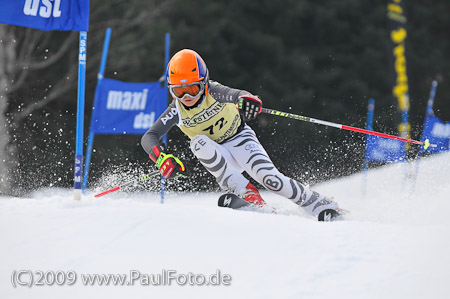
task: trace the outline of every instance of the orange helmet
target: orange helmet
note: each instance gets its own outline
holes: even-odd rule
[[[206,96],[208,93],[208,70],[204,61],[195,51],[188,49],[183,49],[175,54],[171,59],[168,64],[166,72],[166,77],[169,89],[173,97],[180,99],[184,97],[184,95],[197,96],[199,93],[204,91]],[[196,95],[192,90],[193,90],[198,91]]]

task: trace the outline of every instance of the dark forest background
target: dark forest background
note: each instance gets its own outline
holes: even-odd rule
[[[171,34],[171,55],[183,48],[191,48],[198,52],[206,62],[212,79],[229,86],[247,90],[261,97],[265,107],[358,127],[365,128],[368,100],[372,97],[376,100],[374,130],[396,135],[399,118],[396,99],[391,95],[395,81],[387,15],[387,1],[347,0],[308,1],[304,0],[253,1],[221,0],[114,1],[91,0],[90,30],[88,36],[85,136],[86,141],[105,30],[111,26],[112,34],[105,76],[123,81],[146,82],[159,80],[164,72],[164,40],[166,31]],[[40,187],[71,187],[73,183],[73,170],[75,146],[76,76],[78,32],[46,32],[1,24],[3,31],[0,43],[13,43],[16,61],[9,73],[9,84],[17,83],[26,70],[26,74],[19,87],[6,92],[8,104],[6,114],[11,155],[9,160],[9,188],[3,188],[3,193],[23,194]],[[365,135],[267,115],[263,115],[250,123],[281,172],[310,184],[360,171],[362,167]],[[407,73],[409,82],[411,137],[419,140],[432,79],[439,81],[434,109],[437,116],[446,122],[450,120],[449,82],[450,76],[450,2],[445,0],[428,1],[406,0],[404,4],[408,36],[406,42]],[[99,136],[95,140],[90,179],[90,188],[103,188],[134,178],[154,167],[140,145],[140,136]],[[190,178],[169,182],[169,189],[178,191],[201,190],[217,190],[214,179],[195,160],[188,147],[188,139],[175,127],[169,134],[169,150],[186,161]],[[150,182],[139,188],[156,190],[157,182]],[[408,155],[413,158],[416,152],[414,145]],[[53,59],[55,63],[42,64]]]

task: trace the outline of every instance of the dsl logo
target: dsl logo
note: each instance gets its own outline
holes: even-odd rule
[[[39,16],[44,18],[48,18],[52,17],[56,18],[61,16],[61,9],[60,11],[61,0],[26,0],[25,2],[23,11],[25,15],[32,16]]]

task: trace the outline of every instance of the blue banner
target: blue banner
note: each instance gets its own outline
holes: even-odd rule
[[[144,134],[167,108],[167,95],[165,89],[160,82],[146,83],[131,83],[110,79],[104,78],[99,86],[97,87],[93,113],[93,125],[92,129],[94,133],[105,134]]]
[[[395,162],[404,161],[406,156],[405,146],[404,142],[397,140],[389,139],[370,135],[367,136],[366,159],[367,161],[376,162]]]
[[[426,118],[422,135],[422,142],[429,138],[430,144],[436,144],[438,147],[428,147],[426,152],[436,153],[442,151],[450,150],[450,122],[444,122],[435,116],[431,115],[426,117]],[[420,148],[421,152],[425,151],[422,145]]]
[[[0,23],[29,27],[46,31],[55,30],[59,30],[66,31],[70,30],[79,31],[88,31],[89,21],[89,0],[0,0]]]

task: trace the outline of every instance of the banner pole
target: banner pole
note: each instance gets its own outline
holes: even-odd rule
[[[78,85],[77,108],[76,140],[75,160],[74,177],[74,200],[80,200],[81,196],[83,160],[83,140],[84,120],[85,98],[85,86],[86,64],[87,40],[87,31],[81,31],[79,35],[79,52],[78,75]]]
[[[169,61],[170,49],[170,33],[166,33],[165,36],[165,56],[164,60],[165,64],[164,71],[164,81],[165,95],[166,101],[168,98],[167,77],[166,78],[167,66]],[[166,183],[166,179],[161,175],[161,204],[165,203],[164,202],[164,196]],[[167,145],[167,133],[163,138],[163,142]]]
[[[95,110],[97,99],[97,90],[101,83],[104,76],[105,69],[107,60],[109,46],[111,33],[111,28],[107,28],[104,42],[100,68],[97,78],[98,79],[97,84],[96,92],[94,97],[94,101],[92,110],[89,134],[87,147],[85,165],[83,177],[82,193],[85,194],[87,186],[90,167],[91,158],[93,149],[94,138],[95,134],[93,129],[94,125],[95,114]]]

